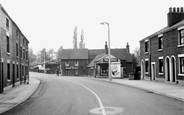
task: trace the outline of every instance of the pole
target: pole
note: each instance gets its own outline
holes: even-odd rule
[[[110,42],[110,30],[109,23],[105,23],[108,25],[108,37],[109,49],[108,48],[109,52],[108,50],[109,54],[108,52],[109,57],[108,55],[109,59],[109,81],[112,81],[111,72],[111,55]]]

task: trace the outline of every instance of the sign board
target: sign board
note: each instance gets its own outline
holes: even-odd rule
[[[114,77],[121,77],[121,71],[120,62],[114,62],[112,63],[111,64],[111,76]]]

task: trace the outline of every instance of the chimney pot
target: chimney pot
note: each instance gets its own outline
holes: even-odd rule
[[[107,40],[105,43],[105,54],[108,54],[108,49]]]
[[[177,7],[177,11],[179,14],[180,10],[179,7]]]
[[[181,13],[183,13],[183,7],[181,7],[180,10]]]
[[[174,6],[173,11],[174,12],[176,12],[176,8]]]
[[[172,12],[172,8],[170,6],[169,11],[170,12]]]

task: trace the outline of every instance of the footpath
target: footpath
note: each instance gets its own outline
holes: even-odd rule
[[[169,97],[174,99],[179,100],[184,102],[184,85],[174,84],[165,83],[161,82],[150,81],[142,80],[137,80],[121,79],[112,79],[112,81],[109,81],[109,79],[101,78],[91,78],[96,80],[96,79],[108,82],[120,84],[124,85],[129,86],[143,90],[149,91],[154,93]]]
[[[25,84],[19,85],[4,92],[2,93],[4,94],[0,94],[0,114],[5,112],[20,104],[30,97],[36,90],[38,87],[40,83],[40,81],[36,79],[30,77],[29,84]]]

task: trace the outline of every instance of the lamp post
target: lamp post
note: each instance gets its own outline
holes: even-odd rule
[[[111,54],[110,49],[110,30],[109,23],[107,22],[102,22],[99,24],[105,25],[105,23],[108,27],[108,47],[109,45],[108,52],[108,61],[109,69],[108,73],[109,77],[109,81],[112,81],[111,72],[111,62],[110,58]]]

